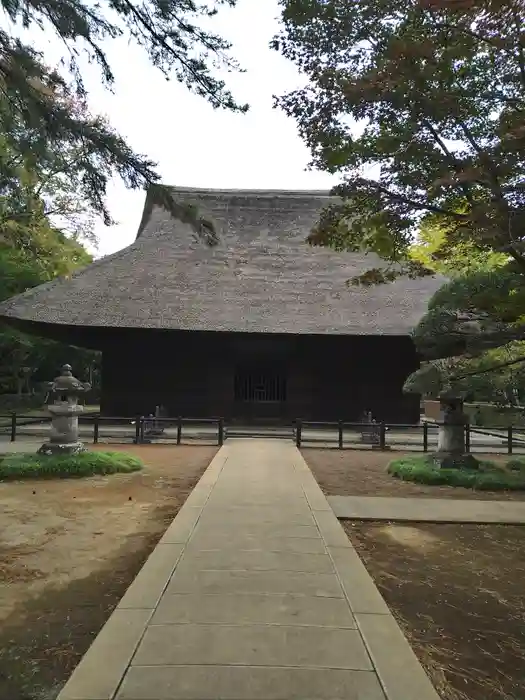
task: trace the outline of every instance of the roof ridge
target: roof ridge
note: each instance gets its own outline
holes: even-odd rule
[[[273,189],[216,188],[187,187],[166,185],[171,191],[182,193],[221,195],[227,195],[266,196],[298,197],[304,196],[328,198],[333,197],[330,189],[316,190],[318,189],[296,189],[292,190],[286,189]]]

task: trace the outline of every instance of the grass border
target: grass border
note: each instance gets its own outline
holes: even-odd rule
[[[78,478],[119,473],[129,473],[141,470],[144,465],[140,458],[125,452],[100,451],[94,452],[87,451],[78,454],[49,456],[27,453],[10,453],[0,456],[0,481],[27,479],[65,478]]]
[[[475,469],[457,468],[448,469],[439,467],[432,459],[431,455],[423,456],[419,455],[399,458],[390,462],[386,471],[393,477],[406,481],[433,486],[447,486],[472,489],[472,490],[497,491],[525,490],[525,461],[521,461],[514,458],[507,464],[501,466],[489,461],[479,462],[479,467]]]

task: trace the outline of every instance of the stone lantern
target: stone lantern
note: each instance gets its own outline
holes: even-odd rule
[[[62,367],[60,376],[56,377],[54,381],[49,383],[50,396],[54,401],[47,407],[51,415],[51,423],[50,440],[39,448],[38,453],[46,455],[69,454],[76,454],[87,450],[79,440],[78,416],[83,412],[84,407],[78,404],[78,397],[92,389],[90,384],[81,382],[73,376],[71,366],[66,364]]]

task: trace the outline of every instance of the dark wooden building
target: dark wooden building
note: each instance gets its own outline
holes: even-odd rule
[[[402,394],[403,382],[419,361],[409,333],[425,311],[428,300],[442,281],[434,278],[406,279],[369,288],[349,287],[346,282],[358,273],[379,265],[378,258],[310,247],[305,241],[320,211],[330,200],[327,192],[227,191],[178,189],[178,197],[194,203],[214,222],[220,242],[213,248],[196,239],[191,230],[146,200],[145,218],[134,244],[94,263],[68,280],[61,279],[39,286],[0,305],[0,315],[28,332],[103,351],[102,397],[101,410],[106,415],[131,416],[153,412],[156,405],[163,405],[170,416],[219,417],[238,421],[355,420],[367,408],[379,419],[394,422],[413,422],[419,419],[419,397]]]

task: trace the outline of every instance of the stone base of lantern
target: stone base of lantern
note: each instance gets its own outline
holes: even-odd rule
[[[82,442],[66,443],[57,443],[49,442],[43,444],[36,453],[41,455],[54,456],[63,456],[80,454],[87,451],[86,447]]]

